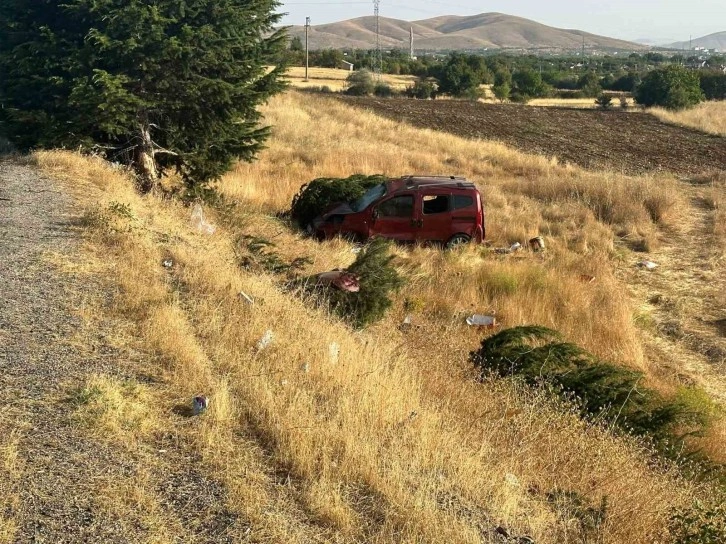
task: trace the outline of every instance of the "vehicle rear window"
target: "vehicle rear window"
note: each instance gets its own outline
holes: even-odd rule
[[[453,195],[453,210],[460,209],[469,207],[474,204],[474,199],[472,196],[460,195]]]
[[[402,195],[390,199],[381,203],[378,207],[379,217],[399,217],[408,218],[413,216],[414,200],[412,195]]]
[[[449,195],[428,195],[423,197],[423,213],[427,215],[447,212],[449,209]]]

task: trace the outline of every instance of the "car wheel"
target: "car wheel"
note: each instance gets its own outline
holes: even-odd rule
[[[471,241],[471,237],[465,234],[457,234],[452,236],[449,240],[445,245],[446,249],[454,249],[462,247],[463,245],[467,244]]]

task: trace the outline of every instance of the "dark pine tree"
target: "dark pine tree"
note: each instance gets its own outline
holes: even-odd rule
[[[110,159],[132,163],[141,175],[143,190],[151,189],[164,169],[175,168],[190,186],[217,178],[237,159],[252,160],[270,132],[260,125],[258,106],[281,88],[282,65],[269,70],[267,62],[286,47],[285,33],[272,27],[279,21],[274,0],[67,0],[4,0],[0,5],[0,128],[21,150],[38,147],[95,148]]]

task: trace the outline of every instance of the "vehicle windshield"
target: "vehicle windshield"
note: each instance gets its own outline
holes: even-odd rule
[[[386,187],[384,183],[371,188],[361,197],[350,204],[351,208],[354,212],[359,212],[363,210],[376,200],[382,197],[386,192]]]

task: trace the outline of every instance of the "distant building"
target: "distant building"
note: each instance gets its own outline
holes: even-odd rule
[[[350,72],[354,72],[354,64],[350,62],[346,61],[342,60],[344,61],[341,61],[341,68],[346,70]]]

